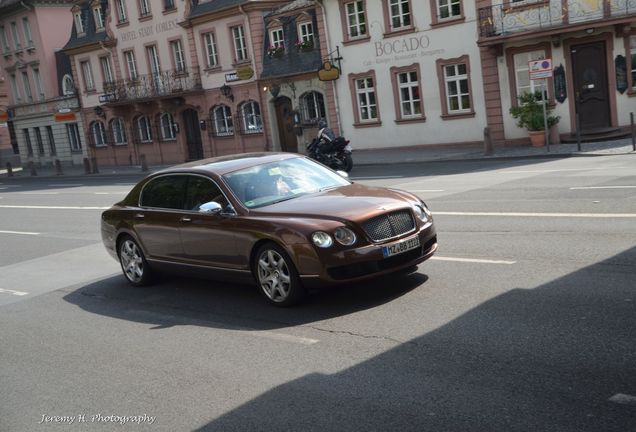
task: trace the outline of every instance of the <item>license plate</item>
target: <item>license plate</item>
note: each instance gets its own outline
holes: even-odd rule
[[[399,254],[416,248],[420,246],[420,241],[419,236],[416,236],[385,246],[382,249],[383,255],[385,258]]]

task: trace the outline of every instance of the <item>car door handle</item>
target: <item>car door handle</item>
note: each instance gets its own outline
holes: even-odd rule
[[[179,220],[182,222],[187,223],[191,222],[191,218],[186,216],[184,216]]]
[[[135,213],[135,218],[138,219],[144,219],[145,215],[141,213],[137,213],[136,215]]]

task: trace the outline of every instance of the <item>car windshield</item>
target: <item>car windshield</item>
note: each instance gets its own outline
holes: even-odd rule
[[[350,184],[350,182],[332,171],[307,159],[299,157],[263,164],[226,174],[223,178],[236,197],[248,208],[256,208],[295,198],[301,195],[313,193],[323,190]]]

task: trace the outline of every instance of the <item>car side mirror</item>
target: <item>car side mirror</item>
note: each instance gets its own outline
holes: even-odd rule
[[[209,214],[216,214],[220,212],[221,212],[222,208],[220,204],[214,201],[210,201],[203,204],[199,206],[199,212]]]
[[[338,174],[342,177],[346,179],[350,178],[349,177],[348,173],[347,172],[342,170],[338,170],[337,172],[336,170],[337,174]]]

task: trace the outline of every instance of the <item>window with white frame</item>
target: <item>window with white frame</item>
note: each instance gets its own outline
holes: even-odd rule
[[[106,146],[106,131],[103,122],[99,121],[96,121],[91,124],[91,133],[93,144],[97,147],[101,147]]]
[[[392,30],[397,30],[411,26],[411,16],[409,0],[389,0],[390,25]]]
[[[26,46],[29,47],[33,47],[33,40],[29,21],[27,17],[22,17],[23,30],[25,37]]]
[[[458,17],[462,16],[461,9],[461,0],[437,0],[438,8],[438,19],[446,19]]]
[[[316,91],[312,91],[302,95],[300,99],[303,121],[311,123],[317,123],[320,118],[324,118],[326,111],[325,112],[324,98],[322,94]]]
[[[312,44],[313,44],[314,33],[313,30],[313,26],[312,22],[304,22],[300,24],[299,25],[299,34],[300,38],[299,41],[302,42],[308,42]]]
[[[38,68],[33,68],[33,75],[35,83],[37,95],[38,99],[41,101],[45,100],[45,96],[42,79],[40,72]]]
[[[137,135],[140,142],[144,143],[148,142],[152,142],[152,136],[151,125],[150,120],[148,116],[141,116],[137,118],[136,127],[137,125]]]
[[[149,0],[139,0],[139,5],[140,17],[145,17],[150,15],[150,7],[148,1]]]
[[[259,104],[254,101],[248,101],[241,106],[240,110],[242,121],[242,132],[245,134],[260,133],[263,131],[263,127],[262,122]]]
[[[79,11],[74,13],[74,21],[76,32],[79,36],[79,34],[84,34],[85,31],[84,28],[83,20],[81,11]]]
[[[402,118],[408,118],[419,117],[422,113],[420,92],[417,71],[401,72],[397,74],[397,81],[399,94],[400,112]]]
[[[134,51],[126,51],[125,54],[126,62],[127,66],[128,76],[130,80],[134,81],[138,79],[136,60],[134,53]]]
[[[377,114],[377,106],[374,82],[373,77],[367,77],[355,80],[355,85],[357,106],[360,122],[365,122],[376,121],[378,117]]]
[[[62,83],[62,89],[63,95],[71,95],[75,93],[75,88],[73,79],[71,75],[68,74],[63,76]]]
[[[66,125],[68,141],[69,141],[71,148],[72,152],[78,152],[82,149],[79,131],[78,125],[75,123],[67,123]]]
[[[176,125],[172,114],[167,112],[160,115],[160,127],[162,140],[166,141],[167,140],[176,140]]]
[[[110,57],[101,57],[100,59],[100,63],[102,71],[104,82],[105,85],[114,82],[114,76],[112,70],[110,59]]]
[[[636,35],[632,35],[630,38],[630,49],[631,67],[630,65],[631,73],[631,81],[632,89],[636,90]]]
[[[185,72],[185,62],[183,49],[182,45],[181,40],[176,40],[170,42],[173,58],[176,73],[181,73]]]
[[[92,70],[91,66],[89,61],[84,61],[80,63],[83,77],[84,81],[85,89],[87,92],[94,91],[95,87]]]
[[[284,33],[282,28],[277,28],[270,31],[270,43],[271,47],[280,47],[284,48]]]
[[[515,71],[516,93],[518,97],[526,93],[534,93],[538,92],[542,94],[544,98],[548,98],[547,91],[546,80],[529,80],[529,62],[531,61],[545,58],[545,50],[536,50],[514,54],[513,58]]]
[[[122,118],[118,117],[119,118],[112,119],[110,123],[110,129],[113,137],[113,141],[115,145],[119,145],[126,144],[127,140],[126,141],[126,136],[124,124]]]
[[[31,86],[29,78],[27,71],[22,71],[21,73],[22,77],[24,92],[26,101],[28,102],[32,102],[33,100],[31,89]]]
[[[7,52],[10,51],[10,48],[7,35],[5,26],[0,26],[0,39],[2,44],[3,52]]]
[[[231,112],[230,107],[225,105],[221,105],[213,108],[211,116],[214,128],[214,132],[215,136],[229,136],[234,134],[234,129],[232,116]]]
[[[11,27],[13,39],[14,41],[16,51],[17,50],[21,49],[22,46],[18,31],[16,22],[11,22]]]
[[[11,73],[10,76],[11,87],[15,103],[20,103],[22,102],[22,98],[18,83],[17,82],[17,78],[15,73]]]
[[[98,31],[103,30],[105,26],[105,22],[103,10],[102,10],[101,6],[98,6],[93,9],[93,13],[95,22],[96,30]]]
[[[472,108],[471,103],[467,67],[466,63],[443,65],[445,88],[448,111],[450,113],[470,112]]]
[[[207,67],[210,68],[216,67],[218,64],[218,60],[216,43],[215,36],[213,32],[209,32],[204,34],[204,40],[206,52],[206,57]]]
[[[233,37],[234,48],[235,52],[235,58],[237,62],[239,62],[247,60],[247,51],[244,31],[243,26],[236,26],[231,29]]]
[[[125,0],[116,0],[116,10],[118,22],[120,24],[127,22],[127,15],[125,3]]]
[[[345,4],[345,9],[348,32],[350,38],[356,38],[366,36],[367,32],[366,17],[364,7],[364,0],[358,0],[356,1]]]

